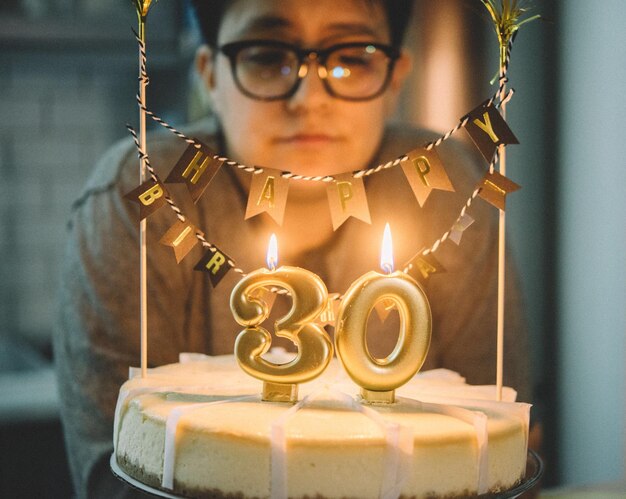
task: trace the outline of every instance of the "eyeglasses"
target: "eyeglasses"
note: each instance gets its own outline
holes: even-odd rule
[[[399,56],[399,50],[391,46],[375,43],[360,42],[339,44],[323,49],[302,49],[296,46],[279,41],[267,40],[246,40],[223,45],[218,49],[229,58],[234,81],[241,92],[248,97],[259,100],[270,101],[290,98],[295,94],[303,78],[307,75],[312,61],[317,62],[317,72],[327,92],[333,97],[354,101],[370,100],[384,92],[390,80],[393,68]]]

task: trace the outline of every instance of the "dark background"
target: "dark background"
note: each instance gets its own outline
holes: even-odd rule
[[[619,89],[625,82],[626,39],[620,1],[553,0],[532,2],[533,12],[542,14],[548,21],[531,23],[520,31],[513,50],[510,84],[518,91],[507,109],[507,120],[522,144],[508,148],[507,176],[524,187],[509,197],[507,215],[511,257],[516,259],[521,271],[531,331],[533,377],[537,399],[536,412],[544,422],[545,487],[620,481],[624,475],[624,424],[626,303],[624,170],[626,153],[621,122],[626,100]],[[70,205],[78,195],[96,159],[116,140],[126,137],[125,123],[136,124],[137,49],[131,29],[137,24],[130,0],[4,0],[0,9],[0,366],[0,497],[69,497],[71,492],[61,433],[50,343],[56,303],[56,287]],[[407,41],[416,66],[405,90],[397,118],[444,132],[495,90],[488,83],[497,70],[497,41],[479,0],[418,0]],[[207,113],[191,69],[196,37],[183,1],[159,0],[150,11],[148,26],[148,106],[176,126]]]

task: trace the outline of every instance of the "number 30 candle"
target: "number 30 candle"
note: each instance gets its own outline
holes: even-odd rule
[[[254,377],[263,380],[263,400],[292,402],[297,400],[297,384],[311,380],[321,374],[328,365],[333,354],[332,342],[325,331],[319,326],[313,323],[326,306],[328,294],[325,284],[316,274],[301,268],[285,266],[276,268],[277,260],[276,238],[273,234],[269,245],[267,262],[269,269],[259,269],[249,274],[236,285],[231,294],[230,307],[236,321],[245,328],[238,335],[235,345],[235,356],[244,371]],[[298,352],[293,360],[284,364],[276,364],[262,358],[271,346],[271,334],[259,325],[269,316],[269,307],[258,292],[263,288],[267,289],[274,286],[286,289],[291,294],[292,302],[290,312],[275,323],[275,335],[287,338],[297,346]]]
[[[381,255],[381,266],[386,275],[372,271],[358,278],[347,291],[339,309],[335,332],[335,342],[338,355],[351,378],[361,387],[361,395],[365,401],[377,403],[392,403],[395,399],[395,389],[408,381],[423,366],[430,343],[431,335],[431,311],[426,295],[420,286],[413,278],[402,272],[393,272],[393,261],[390,229],[386,224]],[[376,303],[385,300],[392,301],[400,314],[400,328],[398,341],[392,352],[386,357],[381,359],[373,357],[368,350],[366,340],[366,333],[368,318]]]

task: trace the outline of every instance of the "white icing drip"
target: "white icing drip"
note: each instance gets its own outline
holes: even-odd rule
[[[478,458],[476,474],[477,492],[481,494],[488,492],[489,488],[488,465],[488,430],[487,426],[488,418],[484,413],[443,403],[429,403],[403,398],[403,402],[416,407],[421,410],[446,415],[470,424],[474,427],[476,434],[478,453]]]
[[[306,396],[274,421],[272,423],[270,429],[270,444],[271,450],[270,473],[270,495],[271,499],[280,499],[288,497],[287,490],[287,474],[286,451],[286,424],[291,417],[309,401],[315,398],[322,390],[318,390]]]
[[[323,394],[327,399],[340,402],[349,408],[364,415],[378,425],[384,432],[387,445],[383,474],[379,495],[380,499],[395,499],[399,497],[403,486],[409,476],[414,445],[413,434],[409,429],[398,424],[388,422],[376,411],[359,403],[350,396],[331,387],[326,386],[305,397],[272,423],[270,433],[271,457],[271,472],[270,495],[271,499],[280,499],[288,496],[286,449],[286,424],[298,411]]]
[[[448,407],[453,407],[457,405],[470,405],[477,409],[485,409],[491,412],[507,417],[515,416],[524,430],[525,436],[524,449],[528,448],[528,438],[529,430],[528,423],[530,410],[532,406],[529,404],[520,402],[503,404],[494,400],[473,399],[454,397],[431,397],[433,404],[424,404],[424,408],[430,405],[444,405]],[[480,457],[483,468],[481,472],[481,476],[484,483],[488,483],[487,463],[488,459],[486,445],[487,447],[487,440],[485,440],[485,456]],[[470,411],[469,408],[464,410]],[[485,489],[482,493],[487,492]],[[473,411],[480,413],[479,411]]]
[[[270,493],[273,498],[286,497],[288,493],[287,472],[287,424],[297,411],[323,396],[367,417],[383,430],[386,445],[379,496],[385,499],[398,498],[410,475],[413,464],[413,452],[414,440],[412,431],[404,425],[388,421],[384,413],[379,413],[375,407],[363,405],[348,394],[349,389],[344,382],[345,375],[341,370],[332,374],[332,382],[326,382],[280,416],[270,425]],[[419,394],[410,393],[409,398],[399,397],[399,401],[420,410],[449,416],[472,425],[476,433],[477,449],[476,481],[478,494],[488,492],[489,476],[487,418],[481,410],[519,418],[528,439],[528,414],[531,407],[527,404],[504,404],[488,400],[473,399],[483,394],[473,390],[469,397],[456,396],[438,396],[433,393],[423,394],[428,402],[421,402],[413,399]],[[237,398],[204,402],[187,402],[184,407],[174,407],[166,420],[162,483],[165,488],[173,489],[176,454],[176,431],[180,418],[189,411],[200,409],[208,405],[238,401],[252,398],[258,400],[258,396],[243,395]],[[212,388],[211,384],[172,386],[146,386],[143,379],[137,379],[138,388],[120,391],[115,414],[114,431],[114,446],[116,450],[123,416],[132,398],[151,393],[182,391],[186,392]],[[186,363],[209,360],[207,356],[195,354],[181,354],[181,363]],[[447,373],[436,373],[435,380],[443,378],[453,386],[463,381],[461,377],[443,376]],[[472,408],[456,407],[456,404]],[[155,381],[150,377],[146,383]]]
[[[384,466],[383,479],[381,485],[379,497],[382,499],[395,499],[400,496],[404,485],[409,476],[411,468],[414,445],[414,437],[412,431],[408,428],[396,423],[391,423],[385,420],[378,412],[351,399],[352,403],[356,405],[357,410],[372,420],[384,430],[387,444],[387,451]]]
[[[116,454],[121,421],[121,418],[127,407],[130,400],[131,399],[137,396],[149,393],[154,393],[164,391],[169,391],[178,389],[181,387],[165,387],[145,386],[127,390],[122,389],[119,393],[115,411],[113,429],[114,433],[113,437],[114,451]]]

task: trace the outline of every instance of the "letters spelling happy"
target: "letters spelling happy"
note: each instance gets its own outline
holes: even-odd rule
[[[277,224],[282,225],[287,198],[289,183],[287,178],[282,177],[282,171],[263,167],[263,171],[252,175],[252,178],[246,211],[245,220],[262,213],[266,212]]]
[[[215,154],[205,145],[197,141],[200,146],[199,148],[192,144],[188,146],[166,179],[165,183],[185,183],[195,204],[198,201],[224,162],[214,158]]]
[[[353,177],[351,173],[345,173],[335,176],[335,181],[328,184],[327,189],[327,194],[330,208],[333,230],[337,230],[348,218],[352,216],[367,223],[371,223],[369,208],[367,201],[363,179]]]
[[[468,118],[467,124],[465,125],[466,131],[487,162],[491,162],[494,154],[498,146],[504,144],[518,144],[519,142],[509,127],[496,108],[492,105],[487,106],[485,102],[468,114],[464,119]]]

